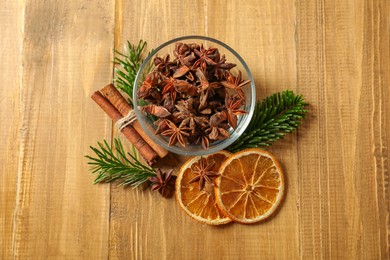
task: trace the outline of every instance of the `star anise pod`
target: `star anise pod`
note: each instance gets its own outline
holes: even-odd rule
[[[143,99],[148,100],[152,102],[153,103],[159,103],[157,102],[161,101],[162,97],[161,93],[159,92],[157,88],[154,87],[149,90],[149,97]]]
[[[169,127],[167,121],[169,120],[162,118],[159,119],[154,122],[154,125],[158,126],[157,127],[156,132],[155,130],[155,134],[159,134],[163,132],[164,131],[169,129]]]
[[[147,105],[142,107],[142,110],[146,113],[159,117],[164,118],[170,116],[171,114],[167,109],[162,106],[158,106],[153,104],[151,105]]]
[[[175,71],[172,77],[175,78],[179,78],[187,74],[190,70],[186,65],[184,65],[182,66]]]
[[[196,58],[195,54],[192,52],[190,46],[184,43],[178,42],[175,46],[174,54],[177,59],[178,63],[190,67]]]
[[[220,87],[220,85],[218,82],[214,82],[210,83],[207,79],[207,78],[203,71],[198,68],[196,72],[196,76],[197,75],[199,79],[201,84],[199,88],[198,87],[198,92],[201,93],[200,100],[200,105],[199,110],[203,110],[203,108],[205,108],[207,101],[210,95],[213,95],[215,90],[216,89]]]
[[[249,83],[250,83],[250,80],[247,80],[243,81],[242,78],[242,74],[240,70],[236,78],[235,76],[234,76],[229,72],[226,73],[226,81],[222,81],[221,84],[227,88],[235,90],[242,100],[245,100],[245,95],[242,89],[242,87],[243,87]]]
[[[189,130],[190,128],[192,134],[194,134],[196,129],[196,125],[203,129],[207,127],[208,121],[205,117],[199,116],[197,116],[192,113],[186,108],[180,105],[176,105],[176,108],[179,110],[173,114],[176,117],[182,119],[182,121],[179,126],[182,127],[189,127]]]
[[[195,43],[190,43],[192,44],[188,44],[192,52],[193,51],[196,49],[199,50],[200,49],[200,45],[199,45]]]
[[[176,144],[178,141],[180,145],[184,147],[186,146],[185,136],[189,136],[189,134],[187,131],[191,129],[184,127],[178,127],[171,121],[167,120],[168,130],[163,131],[161,134],[165,136],[170,136],[169,143],[170,146]]]
[[[199,90],[198,88],[198,92],[207,91],[207,93],[213,93],[215,89],[216,89],[222,86],[220,84],[219,82],[209,82],[204,72],[198,68],[196,72],[196,76],[197,75],[199,79],[201,84]]]
[[[170,66],[174,64],[171,62],[170,61],[170,57],[168,53],[166,56],[162,57],[157,57],[157,55],[154,59],[154,65],[155,65],[157,70],[161,72],[162,74],[166,76],[169,75],[170,71]]]
[[[195,96],[197,93],[197,87],[196,87],[190,83],[184,80],[176,80],[173,84],[175,88],[176,91],[182,94],[184,94],[184,96]]]
[[[191,50],[189,45],[181,42],[177,42],[175,45],[174,55],[178,58],[181,55],[185,56],[189,54]]]
[[[234,129],[238,128],[237,127],[237,115],[242,115],[247,113],[245,110],[239,109],[242,105],[242,100],[230,96],[226,96],[225,101],[226,110],[225,110],[221,113],[224,113],[226,118],[227,118],[229,125]]]
[[[174,83],[177,80],[172,77],[163,77],[163,79],[161,83],[162,88],[162,92],[160,92],[164,95],[166,93],[170,93],[170,95],[173,101],[176,99],[177,93],[174,87]]]
[[[182,55],[184,56],[180,56],[176,59],[178,59],[178,63],[182,65],[184,65],[190,67],[191,67],[194,62],[194,61],[196,58],[195,54],[192,52],[188,55],[186,56]]]
[[[152,183],[151,186],[151,190],[154,191],[159,191],[162,196],[164,197],[168,197],[173,194],[172,193],[171,191],[173,190],[176,177],[172,175],[173,169],[171,169],[164,173],[158,167],[156,170],[156,176],[150,177],[147,179]]]
[[[212,100],[207,103],[208,107],[214,112],[216,113],[221,111],[223,107],[223,102],[220,100]]]
[[[221,112],[218,112],[216,113],[210,117],[210,121],[209,121],[211,126],[217,126],[221,124],[219,123],[221,123],[227,119],[226,114]]]
[[[173,110],[175,106],[174,102],[171,97],[171,95],[168,91],[168,93],[165,93],[162,97],[163,103],[163,107],[165,107],[169,112],[173,112],[171,111]]]
[[[236,64],[230,63],[226,63],[226,60],[225,55],[221,55],[223,56],[219,58],[216,58],[216,64],[214,67],[214,76],[219,79],[223,79],[226,71],[231,69],[236,66]]]
[[[197,88],[190,83],[184,80],[174,79],[176,78],[170,77],[164,77],[162,83],[161,82],[162,88],[162,94],[170,93],[171,98],[174,102],[175,101],[178,93],[183,93],[187,95],[195,95],[197,90]]]
[[[154,89],[157,84],[160,76],[158,72],[152,72],[147,75],[146,78],[142,84],[138,91],[138,94],[139,98],[143,98],[145,99],[149,97],[151,93],[150,92],[153,87]]]
[[[200,45],[200,50],[194,49],[194,52],[198,58],[194,63],[192,68],[194,69],[199,67],[202,68],[203,71],[206,71],[207,65],[216,65],[216,62],[213,60],[217,54],[216,51],[218,50],[215,48],[211,48],[207,49],[202,46],[204,45]]]
[[[219,175],[217,172],[213,171],[212,170],[215,164],[215,162],[210,162],[205,158],[201,158],[198,162],[194,164],[191,168],[193,172],[196,176],[188,182],[190,183],[199,182],[199,190],[202,190],[204,187],[206,182],[212,185],[214,185],[214,183],[211,178],[216,177]]]
[[[201,144],[204,149],[208,149],[209,147],[210,140],[209,139],[207,135],[203,130],[201,133],[199,133],[197,138],[196,139],[195,143],[197,144]]]
[[[179,100],[176,104],[183,108],[184,108],[190,112],[193,113],[195,109],[193,108],[197,106],[199,102],[196,101],[194,97],[190,97],[184,100]]]
[[[208,133],[208,136],[210,140],[223,140],[231,137],[228,131],[222,127],[216,126],[212,126],[206,130],[206,133]]]

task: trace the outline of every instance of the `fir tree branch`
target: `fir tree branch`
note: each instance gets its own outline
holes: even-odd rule
[[[124,53],[114,50],[116,56],[114,59],[114,63],[120,65],[120,68],[115,68],[115,77],[114,82],[116,87],[126,93],[130,98],[130,103],[132,98],[133,92],[133,85],[137,74],[140,67],[143,62],[143,56],[146,45],[146,41],[140,40],[138,44],[133,46],[128,40],[126,45]]]
[[[95,157],[85,156],[90,160],[88,163],[91,167],[92,173],[97,175],[93,183],[95,184],[100,183],[106,183],[116,181],[120,182],[120,185],[129,185],[135,188],[144,183],[148,182],[148,178],[157,175],[153,168],[143,165],[137,158],[136,150],[133,147],[133,154],[126,153],[120,140],[116,138],[114,140],[114,149],[112,149],[105,139],[103,144],[98,141],[98,148],[90,147],[96,155]]]
[[[296,95],[291,91],[283,91],[285,92],[273,94],[262,101],[257,101],[256,107],[253,116],[249,125],[243,134],[231,145],[226,149],[231,152],[236,152],[243,149],[270,146],[274,142],[284,137],[288,133],[290,133],[297,129],[308,111],[303,108],[307,105],[301,95]]]

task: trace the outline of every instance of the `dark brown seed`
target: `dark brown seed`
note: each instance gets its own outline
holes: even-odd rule
[[[206,108],[200,111],[201,114],[207,114],[207,115],[211,114],[212,110],[210,108]]]

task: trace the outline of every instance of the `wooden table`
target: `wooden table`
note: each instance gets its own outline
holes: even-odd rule
[[[0,205],[1,259],[276,259],[389,259],[389,226],[390,64],[389,40],[390,24],[390,2],[385,0],[307,1],[239,1],[148,1],[138,0],[54,1],[32,0],[22,1],[6,0],[0,11],[1,55],[0,124]],[[89,98],[91,93],[113,80],[113,48],[121,49],[127,39],[134,43],[141,39],[145,39],[152,48],[172,38],[185,35],[206,35],[223,41],[240,53],[249,65],[255,78],[259,98],[288,88],[302,94],[310,104],[310,113],[299,131],[269,149],[279,158],[285,171],[288,186],[286,198],[278,214],[270,220],[257,225],[247,226],[235,224],[224,227],[210,227],[193,221],[179,208],[174,199],[164,200],[156,193],[140,189],[134,190],[107,184],[94,186],[84,156],[90,153],[89,146],[113,137],[112,123]]]

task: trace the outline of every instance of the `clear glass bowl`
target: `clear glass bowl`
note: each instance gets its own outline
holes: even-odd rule
[[[237,140],[237,139],[245,130],[249,124],[254,112],[256,97],[256,92],[253,77],[246,63],[237,52],[227,45],[215,39],[201,36],[185,36],[168,41],[155,49],[144,61],[135,79],[133,93],[133,100],[135,113],[138,120],[145,132],[159,145],[167,150],[177,154],[195,156],[209,154],[222,150]],[[156,127],[153,123],[152,119],[139,109],[145,103],[139,101],[137,93],[148,73],[150,73],[155,68],[153,61],[155,56],[162,57],[170,53],[171,59],[174,57],[173,53],[176,42],[203,44],[204,48],[217,47],[220,53],[225,55],[227,62],[236,64],[236,66],[230,70],[235,76],[241,70],[243,80],[249,79],[251,82],[242,88],[246,97],[246,102],[243,109],[249,113],[239,116],[236,130],[232,128],[228,130],[230,134],[230,138],[224,140],[210,141],[210,145],[208,149],[204,149],[200,144],[190,144],[185,147],[183,147],[178,144],[170,146],[168,145],[169,137],[155,134]]]

